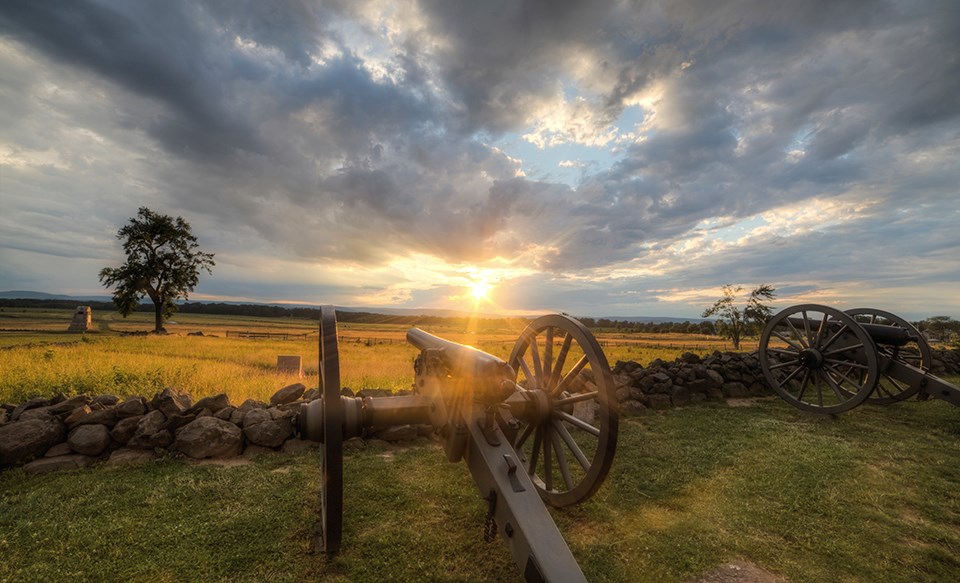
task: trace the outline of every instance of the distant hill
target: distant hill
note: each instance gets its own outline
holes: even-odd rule
[[[264,315],[271,313],[312,311],[318,309],[318,304],[229,301],[203,301],[191,300],[187,302],[178,302],[186,312],[204,313],[204,306],[208,306],[213,313],[225,313],[237,311],[246,306],[253,308]],[[503,315],[491,313],[478,313],[467,311],[447,309],[363,307],[336,306],[338,311],[357,314],[405,317],[456,318],[481,318],[494,319],[503,318]],[[74,296],[33,291],[13,290],[0,292],[0,300],[30,300],[34,302],[47,302],[56,303],[62,306],[64,302],[111,304],[113,299],[108,295],[92,296]],[[623,322],[639,324],[660,324],[689,322],[693,324],[713,321],[709,319],[666,316],[651,317],[641,316],[612,316],[598,317],[582,315],[575,315],[581,319],[591,319],[597,321]],[[532,320],[540,314],[528,314],[515,317]],[[148,305],[152,305],[146,297],[141,303]]]

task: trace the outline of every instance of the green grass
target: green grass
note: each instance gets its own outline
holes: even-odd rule
[[[888,407],[863,407],[835,419],[811,418],[772,398],[749,408],[707,405],[662,412],[623,422],[616,461],[604,487],[583,506],[552,512],[589,581],[684,581],[731,559],[747,559],[792,581],[953,581],[960,570],[960,464],[960,415],[955,407],[940,401],[902,403]],[[94,468],[33,478],[13,469],[0,476],[0,580],[176,580],[491,581],[519,579],[503,540],[484,545],[481,529],[485,508],[464,464],[448,464],[436,445],[398,449],[372,443],[346,453],[343,551],[332,559],[308,553],[318,503],[319,471],[315,454],[267,457],[247,466],[212,469],[168,459],[133,468]]]

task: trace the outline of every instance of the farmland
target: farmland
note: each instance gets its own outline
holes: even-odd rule
[[[94,313],[94,331],[83,334],[65,334],[73,312],[66,310],[4,308],[0,315],[0,359],[0,400],[13,401],[60,392],[68,395],[82,392],[148,395],[172,385],[197,397],[225,391],[236,403],[248,398],[265,399],[282,385],[301,380],[295,376],[276,374],[277,355],[300,355],[303,361],[305,385],[318,386],[318,323],[306,319],[178,314],[166,326],[168,336],[131,334],[152,329],[152,313],[140,312],[125,319],[114,313]],[[413,378],[412,362],[418,351],[405,342],[406,325],[349,323],[339,325],[342,385],[353,389],[376,388],[395,390],[409,388]],[[684,351],[707,353],[730,348],[721,338],[700,335],[600,333],[599,339],[611,364],[619,360],[646,362],[659,358],[671,360]],[[521,329],[493,326],[480,320],[472,326],[434,325],[423,328],[429,332],[479,348],[506,359]]]

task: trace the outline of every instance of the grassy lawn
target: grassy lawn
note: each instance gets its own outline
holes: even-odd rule
[[[793,581],[948,581],[960,574],[960,438],[960,410],[940,401],[860,408],[836,419],[811,418],[772,398],[748,407],[707,405],[662,412],[623,422],[616,462],[604,487],[585,505],[552,513],[590,581],[684,581],[729,559],[746,559]],[[319,499],[317,454],[271,456],[237,467],[196,466],[170,459],[132,468],[102,467],[37,477],[13,469],[0,476],[0,580],[58,580],[215,581],[219,580],[444,581],[520,580],[503,543],[483,544],[481,527],[485,509],[463,464],[447,464],[439,448],[430,444],[403,449],[372,443],[347,453],[345,463],[345,529],[343,551],[332,559],[308,553]]]

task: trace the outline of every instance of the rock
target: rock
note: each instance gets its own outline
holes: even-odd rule
[[[709,383],[709,387],[714,388],[720,387],[724,384],[724,379],[722,375],[716,371],[711,369],[706,369],[705,374],[706,379]]]
[[[706,392],[706,398],[713,400],[721,400],[725,397],[721,387],[709,387]]]
[[[236,410],[236,408],[232,406],[228,406],[214,412],[213,416],[219,419],[226,420],[230,420],[232,415]]]
[[[622,414],[629,416],[636,416],[644,414],[648,408],[638,401],[632,399],[628,399],[620,404],[620,410]]]
[[[200,417],[213,416],[213,412],[208,408],[204,408],[195,414],[198,419]]]
[[[92,412],[91,407],[84,405],[74,409],[63,421],[69,426],[73,425],[80,419],[84,417]]]
[[[106,409],[94,410],[76,417],[72,414],[68,417],[67,424],[68,429],[72,429],[75,427],[82,425],[99,424],[113,427],[119,419],[114,408],[104,408]],[[69,420],[73,418],[72,422]]]
[[[28,461],[42,455],[51,447],[64,440],[65,430],[63,425],[59,420],[47,421],[36,419],[21,421],[14,421],[0,426],[0,467],[9,466]]]
[[[106,408],[114,406],[120,402],[120,397],[113,395],[101,395],[96,397],[90,402],[91,408],[96,405],[101,405]]]
[[[174,435],[168,430],[162,430],[149,435],[139,435],[135,434],[127,443],[127,447],[152,450],[158,448],[167,448],[174,442]]]
[[[55,457],[64,455],[68,455],[74,453],[70,446],[67,442],[63,442],[55,445],[48,449],[44,456],[45,457]]]
[[[205,408],[214,413],[231,406],[229,398],[224,392],[215,396],[202,398],[187,412],[192,413],[196,413]]]
[[[172,442],[172,434],[168,431],[162,429],[166,421],[164,414],[159,410],[153,410],[140,418],[134,435],[127,442],[128,447],[146,449],[152,449],[155,447],[165,447]],[[156,445],[165,441],[168,442],[164,445]],[[163,432],[167,435],[158,435]]]
[[[168,418],[182,413],[193,406],[192,398],[188,395],[168,386],[161,392],[156,395],[151,402],[151,409],[158,410],[162,412]]]
[[[655,410],[660,410],[669,409],[672,404],[671,397],[666,394],[650,394],[648,397],[649,407]]]
[[[269,421],[272,421],[272,416],[268,410],[264,409],[255,409],[247,412],[243,419],[243,427],[249,426]]]
[[[83,394],[47,407],[46,409],[55,415],[61,415],[69,413],[79,407],[89,404],[91,400],[90,396]]]
[[[9,418],[9,414],[7,410],[5,409],[0,408],[0,425],[2,425],[8,422]]]
[[[274,420],[265,412],[267,416],[267,420],[255,423],[250,423],[250,418],[259,411],[250,411],[244,419],[243,433],[252,444],[268,447],[279,447],[284,441],[292,436],[294,432],[294,426],[288,419]]]
[[[163,428],[175,433],[180,428],[188,424],[197,418],[197,414],[182,414],[178,415],[174,415],[171,417],[164,423]]]
[[[122,419],[123,418],[138,417],[143,415],[147,412],[147,408],[146,404],[141,397],[134,396],[125,400],[121,403],[117,405],[115,409],[118,417]]]
[[[110,444],[110,433],[106,426],[102,425],[81,425],[71,431],[68,438],[67,442],[72,450],[83,455],[93,456],[97,456],[103,452]]]
[[[294,383],[279,390],[271,396],[270,401],[272,405],[279,405],[292,402],[300,398],[304,394],[306,387],[301,383]]]
[[[268,407],[265,403],[251,399],[247,399],[242,403],[238,409],[239,410],[245,413],[255,409],[264,409]]]
[[[238,426],[242,426],[243,420],[245,418],[246,412],[239,409],[235,409],[230,416],[229,421],[234,424]]]
[[[674,407],[677,407],[689,405],[691,401],[690,391],[685,387],[674,387],[671,396],[671,400]]]
[[[700,357],[696,354],[689,352],[684,352],[679,358],[680,361],[691,364],[697,364],[701,361]]]
[[[319,443],[297,438],[293,438],[285,441],[281,448],[281,451],[286,454],[295,454],[314,449],[319,448],[320,444]]]
[[[110,435],[113,440],[121,444],[127,444],[136,432],[138,425],[143,416],[142,415],[120,419],[111,431]]]
[[[723,395],[727,398],[744,398],[749,394],[746,386],[739,382],[731,382],[723,385]]]
[[[418,432],[416,427],[412,425],[402,425],[398,426],[393,426],[375,431],[374,436],[379,439],[392,443],[415,440],[418,436]]]
[[[76,469],[90,466],[97,461],[96,457],[89,456],[78,454],[65,455],[40,459],[27,464],[24,467],[25,472],[30,475],[40,474],[54,471]]]
[[[31,419],[38,419],[44,421],[51,421],[54,419],[55,415],[51,412],[49,407],[41,407],[24,411],[20,416],[19,420],[23,421]]]
[[[211,416],[196,419],[179,430],[173,448],[195,459],[201,459],[211,457],[228,457],[238,455],[242,449],[242,432],[237,426],[227,421]]]
[[[10,419],[13,421],[17,421],[23,412],[32,409],[45,406],[49,404],[49,400],[44,398],[37,397],[19,405],[14,409],[10,415]]]
[[[302,395],[302,399],[308,402],[320,398],[320,392],[318,388],[311,388]]]
[[[301,403],[286,404],[286,408],[270,408],[268,410],[273,420],[286,419],[291,419],[297,416]],[[290,408],[290,405],[295,405],[295,408]]]
[[[705,401],[707,398],[707,394],[700,392],[695,392],[690,394],[691,402],[695,404]]]
[[[615,392],[617,401],[621,402],[626,400],[631,397],[631,387],[627,386],[622,386],[617,388]]]
[[[155,452],[150,450],[140,450],[125,448],[114,450],[110,456],[105,465],[109,466],[122,465],[130,465],[150,461],[156,458]]]

